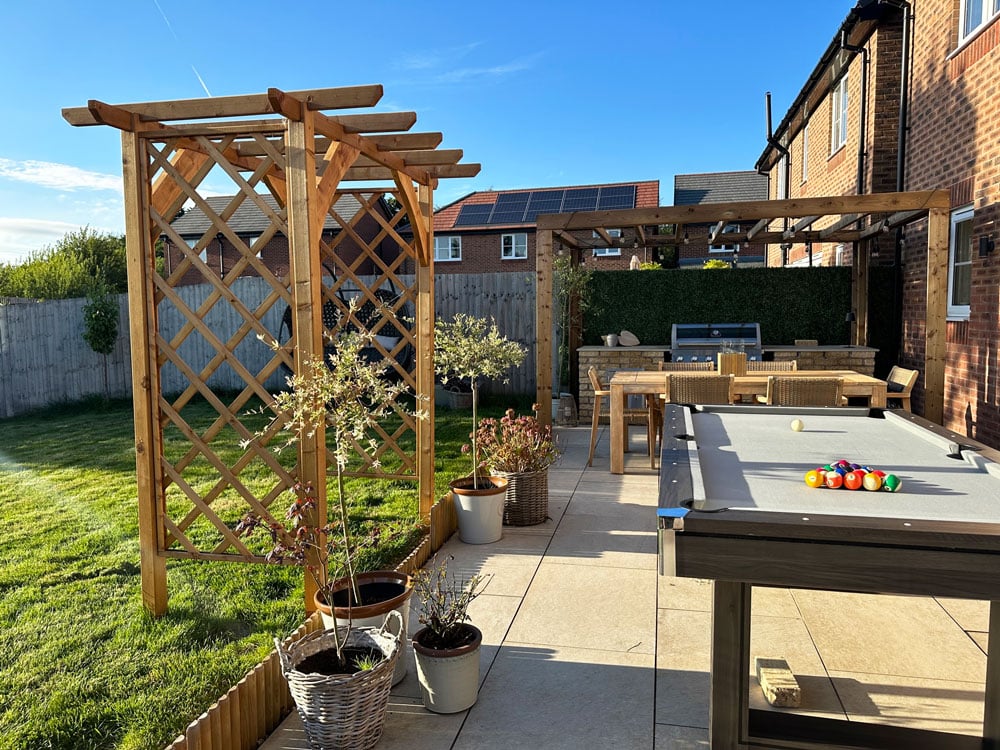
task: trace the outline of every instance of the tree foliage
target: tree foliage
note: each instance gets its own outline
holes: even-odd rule
[[[83,307],[84,325],[83,337],[92,350],[99,354],[107,355],[112,353],[118,336],[118,327],[119,305],[117,299],[102,285],[97,285],[89,292],[87,304]]]
[[[127,291],[125,240],[123,236],[101,233],[88,227],[84,227],[77,231],[70,232],[54,245],[33,253],[21,264],[0,264],[0,296],[54,299],[83,297],[102,286],[107,292],[118,293]]]

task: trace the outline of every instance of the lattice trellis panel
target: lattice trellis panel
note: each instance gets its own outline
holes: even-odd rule
[[[114,106],[96,102],[63,113],[72,124],[110,124],[122,130],[128,250],[144,603],[157,614],[166,610],[165,557],[262,561],[231,529],[248,510],[270,519],[272,503],[298,479],[323,488],[331,459],[322,446],[303,440],[294,451],[277,455],[269,448],[281,426],[267,408],[285,375],[325,352],[323,341],[335,341],[338,329],[364,327],[376,334],[373,356],[389,362],[387,377],[401,378],[420,398],[432,395],[433,278],[432,191],[439,177],[475,175],[479,165],[458,165],[461,151],[437,151],[440,133],[404,133],[416,118],[409,113],[325,115],[320,110],[372,106],[382,94],[380,86],[287,93],[272,89],[266,95]],[[377,450],[358,445],[349,475],[414,479],[425,517],[433,498],[433,426],[400,412],[376,428]],[[200,216],[197,238],[176,228],[182,207]],[[262,218],[250,240],[237,219],[249,209]],[[389,186],[344,189],[343,181],[387,179]],[[156,254],[163,242],[178,250],[177,260],[165,266]],[[276,262],[273,240],[287,237],[288,256]],[[404,209],[394,214],[382,198],[390,193]],[[271,116],[265,119],[238,121],[217,119],[245,115]]]

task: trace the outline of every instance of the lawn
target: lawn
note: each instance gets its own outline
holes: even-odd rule
[[[173,560],[168,562],[169,613],[158,619],[149,618],[141,604],[131,403],[85,403],[0,422],[0,649],[0,750],[119,748],[161,748],[269,652],[273,637],[287,634],[303,620],[302,573],[295,568]],[[445,494],[448,480],[469,470],[459,448],[471,425],[470,413],[439,410],[436,423],[436,496]],[[404,483],[357,482],[353,514],[415,522],[416,494]],[[211,411],[200,403],[187,407],[193,422],[211,419]],[[401,556],[406,550],[389,550],[389,556]],[[497,416],[500,405],[483,413]]]

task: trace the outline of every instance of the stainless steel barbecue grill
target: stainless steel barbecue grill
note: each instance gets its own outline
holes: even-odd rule
[[[720,324],[676,323],[672,327],[671,350],[669,350],[670,360],[678,362],[705,361],[714,361],[718,353],[727,350],[745,352],[749,361],[758,361],[762,359],[762,349],[759,323],[724,323]]]

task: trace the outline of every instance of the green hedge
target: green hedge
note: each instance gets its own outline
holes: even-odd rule
[[[600,345],[602,335],[629,329],[644,344],[669,345],[673,323],[710,323],[759,322],[763,345],[791,345],[795,339],[817,339],[821,345],[849,344],[850,328],[844,317],[851,308],[851,269],[847,267],[816,267],[811,269],[759,268],[705,270],[679,270],[658,272],[598,271],[593,274],[591,303],[585,316],[583,342],[588,345]],[[869,342],[895,358],[892,310],[894,306],[892,268],[872,267],[869,272],[871,280]]]

